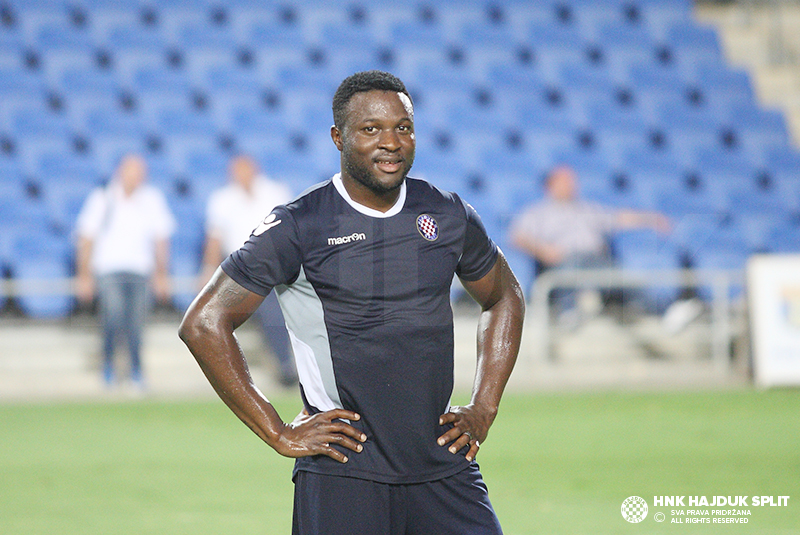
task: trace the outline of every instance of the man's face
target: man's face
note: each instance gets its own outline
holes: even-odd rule
[[[393,191],[401,186],[413,163],[415,152],[415,137],[413,123],[413,108],[410,100],[405,94],[389,91],[373,90],[355,94],[347,104],[345,124],[340,132],[336,127],[332,127],[332,139],[341,152],[343,172],[374,193],[380,195]]]
[[[118,169],[118,173],[121,184],[126,194],[130,195],[135,190],[146,180],[147,168],[145,161],[141,158],[137,156],[127,156],[122,161]]]
[[[574,172],[571,168],[565,167],[560,167],[553,172],[548,181],[548,187],[551,197],[559,201],[565,202],[575,200],[578,194],[576,177]]]
[[[249,190],[253,183],[258,172],[257,166],[254,161],[247,157],[240,156],[234,159],[230,165],[230,175],[232,180],[246,190]]]

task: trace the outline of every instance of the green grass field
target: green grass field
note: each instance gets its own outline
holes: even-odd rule
[[[794,390],[691,393],[607,393],[507,395],[499,417],[478,458],[496,509],[507,534],[739,533],[773,535],[800,534],[800,391]],[[260,442],[219,401],[149,402],[0,406],[0,535],[181,534],[286,534],[290,533],[292,460],[281,458]],[[671,525],[671,507],[653,508],[654,495],[789,495],[788,507],[751,507],[747,525]],[[651,505],[648,517],[640,524],[628,524],[619,513],[623,500],[632,495],[642,496]],[[286,419],[300,408],[296,400],[282,399],[275,402]],[[652,518],[657,511],[665,512],[666,522],[658,524]]]

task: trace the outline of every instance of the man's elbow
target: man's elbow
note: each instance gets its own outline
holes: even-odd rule
[[[208,326],[200,319],[200,315],[191,307],[186,313],[183,318],[178,329],[178,336],[185,344],[191,348],[194,342],[203,338],[208,334],[209,330]]]
[[[526,307],[524,292],[518,282],[515,280],[513,285],[508,289],[507,298],[511,309],[513,310],[514,314],[524,318]]]

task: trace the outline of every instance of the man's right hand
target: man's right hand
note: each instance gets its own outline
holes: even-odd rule
[[[76,285],[75,290],[76,297],[81,304],[91,304],[94,298],[95,292],[95,285],[93,277],[90,275],[78,275],[75,281]]]
[[[362,443],[368,439],[365,434],[342,420],[359,421],[361,416],[354,412],[343,409],[335,409],[310,416],[304,409],[292,422],[285,425],[278,442],[272,446],[279,453],[284,456],[294,458],[317,455],[326,455],[339,462],[346,463],[349,458],[331,445],[336,444],[358,453],[364,449]]]
[[[557,246],[549,244],[539,243],[536,249],[536,255],[539,260],[548,267],[552,267],[560,265],[564,261],[565,257],[563,250]]]

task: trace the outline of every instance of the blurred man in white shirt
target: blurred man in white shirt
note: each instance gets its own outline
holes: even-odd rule
[[[97,295],[103,331],[103,378],[109,387],[115,383],[114,353],[120,338],[125,337],[130,358],[130,380],[140,388],[144,387],[141,359],[141,338],[147,311],[149,281],[157,299],[165,301],[169,298],[168,271],[170,235],[175,231],[175,222],[162,192],[147,183],[147,164],[141,156],[127,155],[122,159],[108,186],[96,189],[88,197],[77,219],[77,298],[84,303],[90,303]]]
[[[278,205],[288,203],[292,198],[292,193],[286,185],[268,178],[259,172],[258,166],[252,158],[241,155],[232,159],[229,168],[229,183],[216,191],[209,198],[206,216],[206,241],[204,253],[202,281],[206,283],[224,258],[241,247],[261,221]],[[274,291],[267,298],[255,314],[267,343],[278,362],[279,381],[286,386],[297,383],[297,374],[283,317]]]

